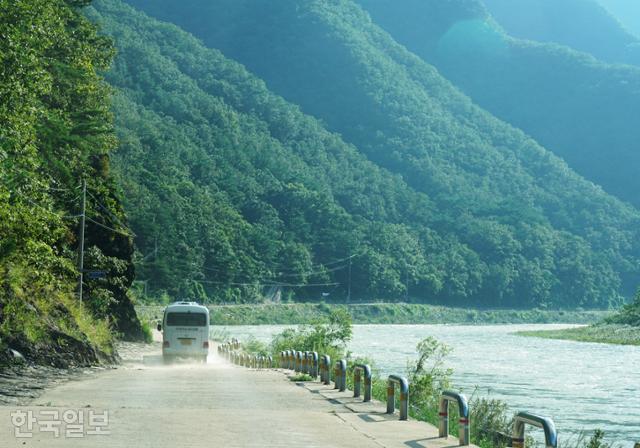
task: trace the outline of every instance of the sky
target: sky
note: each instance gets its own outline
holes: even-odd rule
[[[611,12],[627,29],[638,37],[640,37],[640,0],[598,0],[601,4]]]

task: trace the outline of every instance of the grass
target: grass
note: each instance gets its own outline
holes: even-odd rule
[[[290,377],[289,380],[293,382],[306,382],[315,381],[315,379],[309,375],[305,373],[300,373],[298,374]]]
[[[522,336],[537,337],[551,339],[573,340],[574,341],[640,346],[640,327],[626,325],[604,324],[599,324],[590,326],[559,330],[527,331],[518,332],[517,334]]]
[[[144,341],[145,343],[149,343],[153,342],[153,336],[151,326],[152,324],[147,321],[143,321],[141,325],[144,337]]]
[[[599,321],[610,313],[602,311],[526,310],[477,310],[458,308],[451,308],[423,304],[385,303],[338,305],[322,303],[294,303],[290,304],[261,304],[220,306],[210,305],[212,325],[309,324],[330,315],[331,311],[345,306],[355,324],[497,324],[538,323],[562,323],[589,324]],[[163,305],[139,305],[137,309],[141,320],[151,320],[162,315]]]

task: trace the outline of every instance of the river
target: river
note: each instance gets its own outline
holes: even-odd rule
[[[568,325],[537,325],[500,325],[478,326],[440,325],[355,325],[353,338],[348,348],[356,355],[364,355],[374,360],[382,374],[405,373],[408,361],[416,358],[415,346],[424,337],[433,336],[453,348],[453,352],[447,357],[446,364],[454,370],[453,380],[456,387],[470,395],[476,390],[482,396],[505,400],[513,411],[526,410],[553,418],[560,435],[562,445],[575,440],[580,432],[599,428],[607,432],[607,440],[619,443],[624,447],[640,441],[640,347],[586,343],[515,336],[514,331],[564,328]],[[261,326],[213,327],[213,331],[224,331],[243,340],[251,336],[266,342],[286,326]]]

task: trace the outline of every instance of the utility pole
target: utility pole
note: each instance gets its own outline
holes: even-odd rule
[[[408,298],[409,282],[409,271],[407,266],[405,273],[405,303],[408,302]]]
[[[81,303],[83,300],[83,288],[84,266],[84,248],[85,230],[86,208],[86,181],[84,178],[83,181],[82,211],[81,217],[80,234],[79,259],[79,269],[80,277],[78,289],[79,299]]]
[[[348,290],[347,303],[349,303],[351,299],[351,290],[352,264],[352,260],[350,257],[349,261],[348,274]]]

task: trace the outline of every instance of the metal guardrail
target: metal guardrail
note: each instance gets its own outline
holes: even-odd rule
[[[400,420],[408,420],[409,388],[408,380],[404,377],[393,375],[389,375],[387,383],[387,414],[393,414],[395,410],[395,386],[398,386],[400,390]]]
[[[457,405],[460,417],[459,422],[459,438],[460,446],[466,446],[470,445],[470,410],[465,395],[450,391],[444,391],[441,395],[439,405],[439,437],[447,438],[449,435],[449,403],[456,403]]]
[[[303,372],[308,375],[310,375],[312,368],[312,352],[308,351],[305,352],[304,361],[304,368]]]
[[[370,365],[360,364],[354,365],[354,398],[360,397],[361,391],[362,375],[364,375],[364,402],[368,402],[371,401],[372,395],[372,373]]]
[[[557,434],[554,423],[551,419],[526,412],[518,412],[514,418],[514,422],[512,438],[512,448],[525,448],[525,426],[529,425],[543,429],[545,436],[545,446],[548,448],[557,448],[558,441]]]
[[[287,350],[280,352],[276,365],[282,368],[307,373],[315,379],[319,373],[321,382],[326,385],[331,384],[331,360],[329,355],[318,356],[317,352]],[[449,437],[449,403],[457,404],[460,416],[459,425],[459,434],[460,446],[468,446],[470,442],[469,434],[470,418],[470,410],[465,395],[450,391],[444,391],[441,396],[439,406],[440,423],[439,428],[439,437]],[[530,425],[544,430],[546,448],[557,448],[557,432],[551,419],[520,411],[514,418],[512,441],[512,448],[525,448],[525,426]],[[218,346],[218,352],[234,364],[252,368],[272,368],[274,364],[273,356],[251,355],[240,351],[241,345],[236,339]],[[387,381],[387,414],[395,413],[396,387],[400,390],[399,408],[400,420],[408,420],[409,398],[409,383],[405,377],[390,375]],[[354,367],[354,398],[360,397],[363,377],[365,386],[364,401],[369,402],[372,397],[372,373],[369,365],[359,364]],[[347,361],[342,359],[334,364],[334,388],[342,392],[346,390]],[[637,442],[634,448],[640,448]]]
[[[295,354],[295,366],[294,371],[300,373],[302,370],[302,358],[303,352],[299,351],[296,351]]]
[[[289,361],[289,369],[291,370],[295,370],[296,358],[296,352],[295,350],[291,350],[290,352]]]
[[[329,355],[323,355],[320,359],[320,381],[325,385],[329,385],[331,381],[331,359]]]
[[[313,351],[309,353],[308,357],[309,363],[309,374],[314,380],[318,377],[319,371],[319,357],[317,352]]]
[[[347,364],[346,360],[342,359],[335,363],[334,370],[334,382],[335,384],[334,389],[338,389],[340,392],[344,392],[346,389],[346,382]]]

